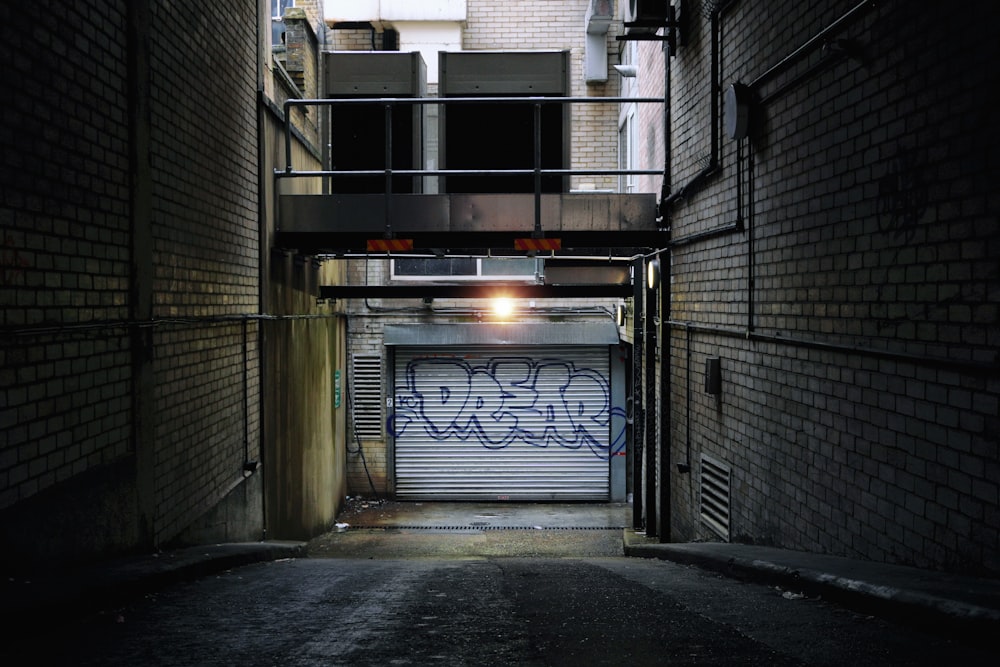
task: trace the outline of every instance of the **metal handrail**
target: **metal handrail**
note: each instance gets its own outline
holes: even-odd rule
[[[386,236],[391,237],[391,199],[393,178],[400,176],[496,175],[532,175],[534,179],[534,236],[542,236],[541,222],[542,176],[627,175],[662,175],[662,170],[594,169],[542,169],[541,142],[541,109],[543,105],[590,104],[664,104],[665,98],[647,97],[591,97],[489,96],[483,97],[449,97],[290,99],[284,102],[285,128],[285,151],[286,165],[284,171],[276,170],[276,177],[283,178],[333,176],[364,176],[383,175],[385,179],[385,213]],[[433,170],[417,169],[396,170],[392,166],[392,111],[395,106],[477,104],[533,104],[533,139],[534,165],[532,169],[481,169],[461,170],[437,169]],[[382,105],[385,110],[385,167],[381,170],[323,170],[297,171],[292,168],[292,136],[291,109],[295,107],[318,106],[347,106],[352,105]]]
[[[634,170],[612,169],[601,170],[543,169],[537,159],[535,168],[510,170],[446,170],[399,170],[391,168],[391,160],[387,160],[387,168],[380,170],[294,170],[292,166],[292,125],[288,120],[293,107],[322,106],[361,105],[381,104],[387,108],[386,137],[387,158],[390,156],[392,132],[391,124],[388,120],[388,110],[395,106],[408,105],[489,104],[535,104],[536,112],[542,105],[561,104],[615,104],[642,103],[664,104],[664,98],[648,97],[575,97],[507,96],[503,97],[463,97],[383,98],[289,99],[284,102],[285,128],[285,169],[274,171],[277,177],[357,176],[385,175],[389,173],[402,176],[491,175],[560,175],[564,176],[615,175],[661,175],[663,170]],[[536,118],[535,144],[536,158],[540,149],[540,124]]]

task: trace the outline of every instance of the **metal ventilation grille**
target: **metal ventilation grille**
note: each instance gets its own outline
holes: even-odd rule
[[[730,536],[730,491],[731,469],[729,465],[720,462],[707,455],[701,454],[700,500],[700,513],[702,522],[728,542]]]
[[[355,435],[358,439],[382,439],[382,382],[381,357],[376,355],[354,355],[352,361],[352,370],[353,382],[351,387],[352,401],[352,412]]]

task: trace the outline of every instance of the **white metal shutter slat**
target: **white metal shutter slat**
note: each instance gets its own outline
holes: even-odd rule
[[[607,348],[556,347],[480,348],[455,349],[399,348],[396,353],[393,427],[395,442],[396,496],[402,499],[477,500],[607,500],[609,493],[609,365]],[[499,421],[492,415],[499,409],[504,415]]]

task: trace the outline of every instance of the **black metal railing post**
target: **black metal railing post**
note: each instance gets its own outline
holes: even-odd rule
[[[392,200],[392,185],[393,179],[392,166],[393,142],[392,127],[392,102],[386,102],[385,107],[385,163],[384,161],[385,175],[384,210],[385,220],[385,239],[391,239],[393,234],[391,220],[392,208],[391,204]]]
[[[541,207],[542,161],[541,136],[542,131],[541,124],[541,102],[536,102],[534,106],[534,134],[533,138],[534,144],[534,227],[533,237],[537,238],[541,238],[543,234],[541,226]]]

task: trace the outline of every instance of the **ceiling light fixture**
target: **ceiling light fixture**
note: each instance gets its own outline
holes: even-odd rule
[[[513,299],[506,297],[496,297],[493,301],[493,310],[494,314],[501,318],[506,318],[512,315],[514,308],[514,304]]]

